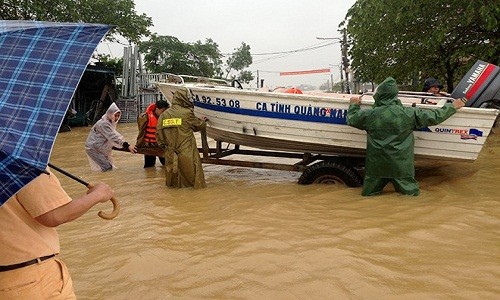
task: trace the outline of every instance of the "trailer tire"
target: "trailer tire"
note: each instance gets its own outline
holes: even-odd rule
[[[320,183],[318,184],[340,184],[349,187],[357,187],[362,186],[363,180],[360,174],[353,168],[344,164],[332,161],[321,161],[306,168],[300,177],[298,183],[303,185]]]

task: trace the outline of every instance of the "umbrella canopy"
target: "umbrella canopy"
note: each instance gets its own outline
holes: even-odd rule
[[[30,21],[12,21],[0,20],[0,200],[0,206],[25,185],[45,171],[56,135],[81,77],[90,59],[98,44],[111,27],[109,25],[77,23],[61,23]]]

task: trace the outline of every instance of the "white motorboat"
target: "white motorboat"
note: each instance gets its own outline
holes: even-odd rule
[[[348,96],[336,94],[308,95],[246,90],[204,82],[188,83],[176,81],[178,83],[156,83],[165,97],[170,100],[174,92],[181,86],[187,86],[192,91],[196,114],[200,117],[208,117],[207,135],[215,140],[249,147],[270,150],[342,156],[344,157],[364,156],[366,145],[366,132],[346,125],[346,117],[349,104]],[[417,158],[474,161],[478,156],[500,111],[493,109],[464,107],[450,118],[441,124],[415,131],[415,154]],[[362,101],[362,108],[367,108],[373,105],[373,100],[368,98]],[[415,104],[423,109],[436,109],[440,105]],[[405,100],[404,105],[413,105]]]

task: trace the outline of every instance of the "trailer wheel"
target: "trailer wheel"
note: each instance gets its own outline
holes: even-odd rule
[[[298,181],[299,184],[338,184],[350,187],[357,187],[362,186],[363,180],[360,174],[353,168],[344,164],[332,161],[321,161],[306,168],[300,177]]]

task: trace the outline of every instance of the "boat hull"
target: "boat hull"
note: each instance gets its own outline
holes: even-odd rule
[[[347,125],[346,119],[349,102],[345,95],[322,95],[290,94],[244,90],[210,85],[193,84],[188,86],[192,91],[196,114],[200,117],[208,117],[207,135],[215,140],[245,146],[270,150],[346,156],[364,156],[366,147],[366,132]],[[479,154],[499,112],[493,109],[463,108],[442,124],[415,131],[415,157],[435,159],[474,161]],[[158,83],[160,90],[169,100],[181,84]],[[367,100],[362,102],[362,108],[370,108],[374,100]],[[437,109],[436,105],[423,105],[417,105],[424,109]]]

